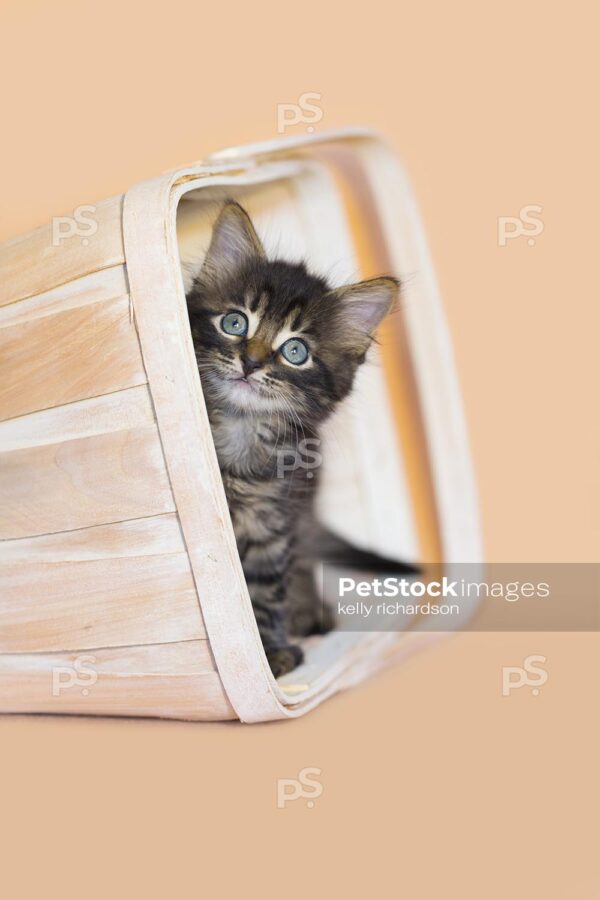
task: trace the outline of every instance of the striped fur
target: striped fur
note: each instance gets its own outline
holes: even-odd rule
[[[289,671],[302,660],[302,650],[289,639],[327,628],[314,587],[307,539],[314,532],[313,503],[318,483],[319,427],[350,391],[358,368],[364,360],[375,329],[392,304],[399,286],[393,278],[381,278],[334,290],[321,278],[308,273],[305,265],[267,259],[249,217],[237,203],[226,203],[214,227],[210,248],[188,294],[188,306],[197,360],[238,548],[265,651],[275,676]],[[289,341],[299,341],[309,351],[306,360],[297,365],[285,356]],[[233,328],[245,328],[244,333],[226,333],[224,316],[234,313]]]

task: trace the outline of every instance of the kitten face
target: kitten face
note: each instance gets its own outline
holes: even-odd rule
[[[248,216],[238,204],[227,203],[218,217],[204,265],[187,298],[197,359],[203,385],[217,404],[245,414],[279,412],[292,418],[319,423],[350,390],[357,368],[364,359],[373,332],[390,307],[399,287],[394,279],[380,278],[332,291],[324,280],[308,273],[304,265],[268,260]]]

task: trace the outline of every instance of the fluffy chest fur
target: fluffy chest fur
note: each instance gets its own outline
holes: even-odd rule
[[[215,410],[210,413],[212,432],[221,472],[242,476],[269,479],[285,473],[285,465],[282,472],[282,461],[296,451],[297,440],[296,431],[284,418],[276,415],[262,417],[240,414],[236,412]]]
[[[306,434],[282,416],[246,416],[214,409],[210,415],[213,436],[238,546],[243,551],[249,541],[259,545],[274,536],[280,541],[285,534],[288,543],[292,543],[300,515],[310,509],[318,481],[316,474],[303,467],[298,440]]]

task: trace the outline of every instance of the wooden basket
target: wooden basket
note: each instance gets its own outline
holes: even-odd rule
[[[388,662],[436,638],[420,621],[399,633],[336,633],[308,642],[306,663],[276,683],[266,663],[239,561],[195,363],[184,292],[195,258],[207,246],[216,209],[224,197],[239,198],[249,211],[268,250],[276,246],[284,256],[306,256],[315,269],[341,280],[391,272],[406,280],[402,312],[383,327],[378,360],[362,368],[356,393],[325,435],[325,473],[319,507],[326,524],[360,545],[404,560],[478,561],[481,553],[474,487],[451,352],[419,220],[404,176],[392,154],[370,132],[348,131],[231,150],[135,186],[124,195],[76,211],[71,221],[53,223],[0,248],[0,711],[103,714],[256,721],[297,716]]]

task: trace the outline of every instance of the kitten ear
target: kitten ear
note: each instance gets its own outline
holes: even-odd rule
[[[251,259],[264,256],[264,250],[251,221],[247,213],[237,202],[229,201],[222,209],[213,228],[212,239],[204,261],[202,274],[228,274],[240,268]]]
[[[344,322],[359,339],[363,339],[368,347],[368,340],[373,334],[380,323],[391,309],[398,295],[399,283],[394,277],[380,277],[340,288],[335,292],[342,303],[342,316]]]

